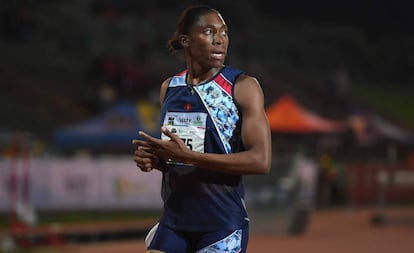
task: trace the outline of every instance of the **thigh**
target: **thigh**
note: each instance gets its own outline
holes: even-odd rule
[[[167,253],[180,252],[186,252],[188,247],[186,240],[178,233],[175,231],[166,227],[161,224],[158,224],[153,227],[145,238],[145,242],[147,247],[147,252],[163,252]]]
[[[240,229],[232,231],[221,231],[209,233],[204,234],[198,243],[196,253],[211,253],[215,252],[238,253],[245,253],[247,249],[248,240],[249,236],[249,228],[247,224],[246,226]]]

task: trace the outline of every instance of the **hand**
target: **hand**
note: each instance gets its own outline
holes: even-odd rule
[[[132,142],[133,144],[137,145],[137,149],[134,152],[134,160],[136,164],[141,170],[141,171],[148,172],[155,168],[156,170],[159,161],[158,157],[155,154],[155,148],[150,143],[143,141],[134,139]]]
[[[172,133],[165,127],[161,127],[161,131],[171,139],[169,140],[162,140],[151,136],[143,132],[139,132],[140,136],[144,138],[148,141],[148,145],[152,146],[155,153],[158,158],[166,161],[169,160],[173,160],[173,161],[186,163],[191,154],[191,150],[185,145],[178,135]]]

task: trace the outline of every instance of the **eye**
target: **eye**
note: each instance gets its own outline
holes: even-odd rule
[[[209,35],[213,33],[213,30],[210,28],[206,28],[203,32],[204,34]]]

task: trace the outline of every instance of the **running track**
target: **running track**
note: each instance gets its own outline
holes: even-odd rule
[[[380,226],[375,226],[370,224],[370,220],[376,209],[368,208],[362,209],[347,209],[318,211],[313,213],[309,226],[305,234],[297,236],[280,235],[276,234],[272,235],[252,234],[249,244],[248,251],[250,253],[274,252],[293,253],[375,253],[410,253],[414,252],[414,208],[388,208],[383,212],[386,223]],[[66,245],[61,248],[62,252],[69,253],[130,253],[145,252],[143,241],[124,241],[122,242],[116,242],[82,245]]]

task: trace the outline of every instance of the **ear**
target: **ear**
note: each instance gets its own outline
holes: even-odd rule
[[[189,45],[189,39],[187,35],[180,35],[179,38],[181,44],[183,48],[187,48]]]

